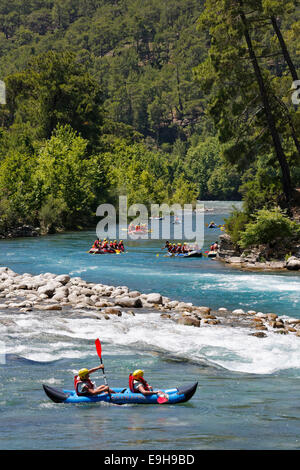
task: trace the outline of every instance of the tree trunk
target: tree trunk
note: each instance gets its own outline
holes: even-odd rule
[[[289,67],[293,81],[295,81],[299,80],[297,72],[286,45],[276,18],[275,16],[272,16],[271,19],[273,27],[279,41],[285,60],[287,63]]]
[[[274,117],[271,108],[267,92],[259,65],[253,47],[247,24],[247,20],[244,12],[240,10],[240,17],[244,27],[244,34],[247,45],[250,58],[251,59],[255,74],[259,87],[261,97],[269,129],[271,134],[277,157],[279,163],[281,168],[283,189],[287,204],[291,201],[292,190],[290,171],[289,166],[284,152],[282,146],[279,134],[277,130]],[[242,1],[239,1],[240,5],[242,6]]]
[[[281,32],[279,25],[275,16],[274,15],[271,17],[271,21],[281,47],[283,55],[285,60],[288,65],[293,81],[297,81],[299,80],[297,72],[288,50],[284,39]],[[300,156],[300,144],[295,131],[293,124],[292,119],[287,108],[286,109],[288,116],[289,122],[291,126],[292,132],[292,136],[299,154]],[[299,108],[295,103],[295,109]]]

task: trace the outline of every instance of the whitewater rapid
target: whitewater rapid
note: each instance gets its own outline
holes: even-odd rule
[[[1,314],[2,323],[0,327],[2,342],[6,354],[15,354],[27,359],[40,362],[55,361],[65,358],[84,358],[95,355],[94,340],[98,336],[105,345],[107,354],[124,354],[155,353],[171,360],[181,360],[212,367],[220,367],[233,372],[259,374],[271,374],[277,371],[295,368],[300,370],[300,351],[299,344],[300,338],[292,335],[281,335],[269,332],[267,337],[262,339],[251,336],[248,328],[213,325],[204,325],[199,328],[177,324],[166,318],[162,319],[158,312],[133,314],[123,313],[122,317],[112,316],[108,321],[80,316],[85,312],[76,312],[71,315],[59,313],[37,311],[24,314],[17,313]]]

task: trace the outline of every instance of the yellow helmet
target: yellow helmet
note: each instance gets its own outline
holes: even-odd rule
[[[132,375],[134,377],[138,378],[143,377],[144,373],[144,371],[139,369],[137,370],[135,370]]]
[[[78,374],[81,379],[83,379],[89,372],[90,371],[86,368],[83,368],[79,370]]]

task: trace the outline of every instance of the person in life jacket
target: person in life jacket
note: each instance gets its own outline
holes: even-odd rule
[[[90,251],[89,252],[91,253],[99,250],[101,245],[101,240],[98,239],[100,238],[97,238],[94,243]]]
[[[182,244],[180,243],[178,243],[176,251],[176,253],[182,253]]]
[[[176,253],[176,248],[177,250],[176,245],[174,242],[170,250],[171,253]]]
[[[124,252],[124,247],[123,240],[120,240],[117,246],[117,249],[123,252]]]
[[[171,245],[170,245],[169,241],[166,241],[164,247],[160,248],[163,249],[167,248],[169,252],[170,250]]]
[[[183,244],[182,251],[184,253],[188,253],[190,251],[188,247],[188,244],[186,242]]]
[[[144,373],[144,371],[139,369],[133,372],[133,373],[129,375],[129,387],[132,393],[141,393],[146,396],[149,395],[157,394],[162,392],[158,391],[154,391],[152,387],[147,383],[143,377]]]
[[[103,240],[102,249],[106,251],[108,248],[108,244],[107,239],[105,239]]]
[[[105,385],[101,385],[96,387],[94,382],[91,381],[89,375],[98,370],[104,368],[103,363],[99,366],[91,369],[84,368],[79,370],[78,374],[74,378],[74,387],[77,395],[81,396],[84,395],[96,395],[105,392],[111,394],[116,392]]]
[[[218,249],[218,242],[216,242],[210,246],[210,250],[213,251],[217,251]]]
[[[211,221],[209,225],[208,224],[208,228],[215,228],[218,226],[213,222],[215,221]]]

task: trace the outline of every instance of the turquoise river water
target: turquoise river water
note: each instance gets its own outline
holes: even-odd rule
[[[1,344],[5,351],[5,359],[0,362],[0,412],[0,449],[67,449],[164,450],[249,449],[288,450],[300,448],[300,339],[294,335],[268,334],[267,338],[255,338],[244,328],[209,326],[197,328],[179,325],[164,319],[156,312],[138,314],[134,317],[125,314],[110,321],[81,318],[79,312],[67,316],[59,312],[23,312],[0,310]],[[126,253],[122,255],[93,256],[86,253],[95,237],[95,230],[42,237],[0,241],[0,265],[9,267],[19,273],[67,273],[88,281],[114,285],[125,285],[141,292],[158,292],[171,298],[217,308],[252,310],[300,319],[300,276],[296,273],[265,273],[243,272],[208,258],[180,259],[164,257],[161,249],[164,240],[149,240],[125,241]],[[156,387],[166,388],[198,381],[198,389],[191,401],[185,404],[165,406],[133,405],[118,406],[106,404],[80,405],[63,405],[50,402],[43,392],[42,383],[59,388],[71,388],[74,372],[83,367],[93,367],[99,363],[93,342],[96,337],[101,338],[106,376],[111,386],[127,386],[129,372],[136,368],[144,368],[147,380]],[[229,212],[229,205],[211,203],[215,211],[204,215],[206,224],[212,219],[220,225]],[[204,252],[221,232],[205,227]],[[103,380],[100,374],[95,379],[100,384]]]

